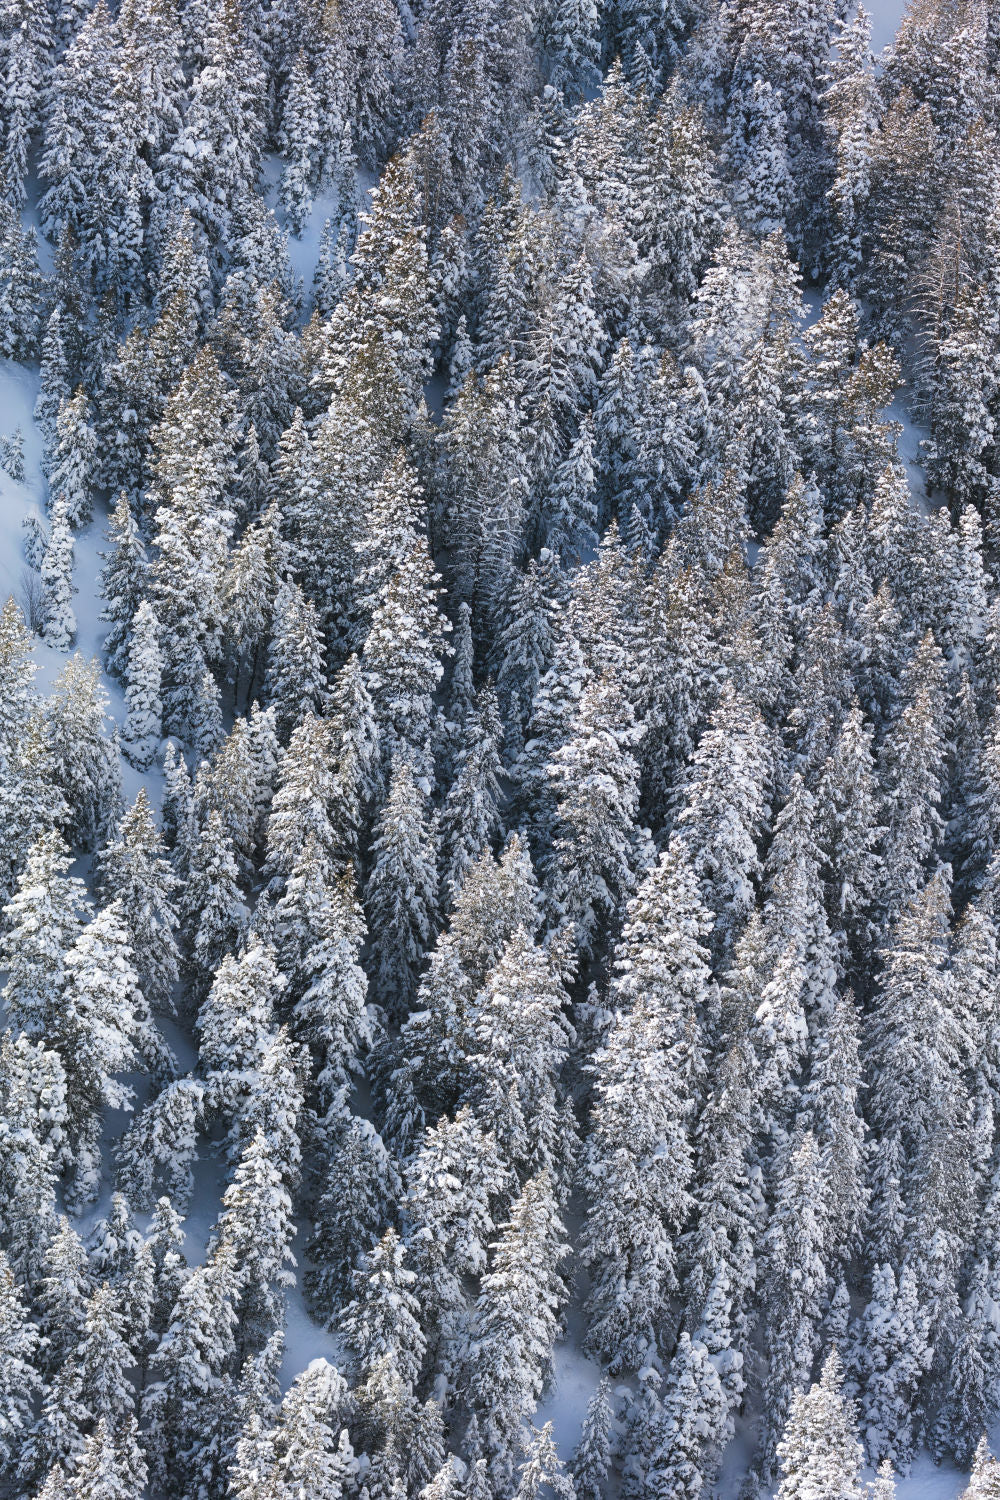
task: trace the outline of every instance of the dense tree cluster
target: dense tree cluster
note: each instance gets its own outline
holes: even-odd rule
[[[1000,1493],[1000,1471],[982,1436],[1000,1415],[1000,13],[994,0],[912,0],[894,45],[873,60],[869,16],[834,0],[475,0],[0,0],[0,355],[36,368],[47,509],[25,525],[26,598],[0,612],[0,1489],[25,1500],[501,1500],[708,1497],[737,1428],[753,1454],[745,1486],[792,1500],[888,1500],[920,1447],[972,1471],[968,1500]],[[71,654],[47,694],[36,687],[37,655],[74,651],[81,534],[103,526],[103,664]],[[602,1374],[579,1434],[555,1433],[539,1414],[569,1321]],[[301,1295],[344,1357],[306,1361],[281,1382],[288,1298]],[[313,234],[319,202],[325,219],[311,288],[294,275],[288,237]],[[182,1227],[204,1201],[206,1160],[223,1175],[207,1246]],[[919,474],[900,449],[904,410],[924,433]],[[3,440],[7,474],[23,479],[21,435]],[[121,687],[117,727],[101,668]]]

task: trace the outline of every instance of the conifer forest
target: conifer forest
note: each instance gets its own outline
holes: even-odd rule
[[[1000,0],[743,0],[0,0],[0,1500],[997,1500],[1000,1495]]]

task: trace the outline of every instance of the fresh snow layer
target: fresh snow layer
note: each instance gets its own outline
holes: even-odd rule
[[[872,27],[872,50],[877,54],[891,43],[895,36],[906,8],[906,0],[875,0],[865,7],[871,15]]]

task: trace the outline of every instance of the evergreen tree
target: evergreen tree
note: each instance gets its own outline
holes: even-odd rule
[[[56,435],[49,476],[52,509],[64,514],[69,525],[77,529],[90,521],[93,509],[92,486],[97,440],[89,419],[89,405],[81,388],[71,398],[64,399],[59,408],[55,423]]]
[[[467,1330],[469,1310],[463,1279],[481,1274],[487,1264],[487,1247],[495,1227],[494,1209],[510,1186],[510,1175],[496,1151],[496,1142],[482,1130],[468,1105],[459,1110],[453,1121],[443,1116],[436,1126],[428,1128],[407,1164],[405,1208],[408,1250],[416,1276],[416,1293],[429,1322],[429,1348],[447,1368],[458,1368]]]
[[[714,951],[724,956],[753,904],[754,885],[760,874],[757,844],[765,812],[771,761],[761,717],[726,690],[699,744],[683,792],[684,802],[678,816],[678,829],[688,844],[693,865],[701,881],[704,902],[716,917]]]
[[[962,1321],[954,1344],[948,1376],[949,1395],[935,1425],[934,1442],[937,1449],[949,1449],[964,1464],[974,1461],[977,1444],[993,1419],[998,1398],[993,1374],[995,1354],[996,1333],[989,1317],[989,1306],[992,1271],[988,1261],[980,1260],[973,1269]]]
[[[468,1079],[461,1096],[495,1138],[503,1160],[521,1176],[545,1170],[559,1199],[564,1200],[577,1143],[574,1123],[561,1076],[575,1034],[567,1018],[568,1000],[560,969],[565,960],[556,939],[548,951],[533,942],[524,927],[512,933],[476,1002],[468,1065]]]
[[[33,415],[48,448],[52,446],[56,431],[56,419],[64,401],[70,397],[69,364],[63,327],[64,307],[58,302],[49,315],[41,345],[40,361],[39,393],[36,400]]]
[[[359,1376],[365,1380],[382,1361],[389,1360],[405,1387],[412,1389],[416,1384],[423,1358],[425,1343],[417,1301],[413,1294],[414,1274],[405,1264],[405,1250],[394,1230],[389,1229],[364,1257],[355,1275],[355,1296],[344,1310],[340,1322],[341,1333],[347,1347],[352,1351]]]
[[[250,1073],[259,1068],[268,1044],[276,1007],[284,990],[284,981],[276,966],[274,950],[253,940],[237,959],[227,954],[216,969],[208,995],[199,1012],[197,1024],[200,1035],[199,1055],[203,1068],[210,1074],[220,1072]]]
[[[706,1479],[718,1466],[721,1444],[728,1432],[728,1400],[720,1375],[700,1340],[694,1340],[685,1332],[680,1335],[662,1405],[660,1442],[653,1452],[647,1472],[647,1481],[653,1494],[694,1495],[700,1493]]]
[[[530,1437],[524,1439],[526,1459],[520,1470],[516,1495],[518,1500],[536,1500],[544,1487],[563,1500],[572,1500],[576,1493],[573,1482],[564,1472],[564,1466],[558,1456],[552,1433],[552,1423],[548,1422],[540,1430],[532,1428]]]
[[[301,235],[312,205],[312,188],[316,173],[314,160],[318,152],[320,123],[314,89],[304,54],[300,51],[295,58],[290,75],[282,122],[282,144],[287,160],[281,183],[281,200],[291,228],[296,235]]]
[[[43,302],[43,281],[38,262],[35,230],[22,227],[20,213],[5,192],[0,197],[0,350],[5,358],[25,362],[34,358],[38,349]],[[41,13],[42,7],[33,3],[32,8]]]
[[[765,1386],[765,1399],[771,1436],[764,1450],[765,1469],[771,1466],[782,1426],[789,1416],[796,1390],[801,1390],[809,1379],[818,1346],[820,1317],[827,1283],[824,1255],[828,1189],[814,1138],[808,1134],[789,1144],[784,1172],[778,1183],[774,1209],[765,1240],[765,1276],[764,1303],[769,1326],[770,1358]]]
[[[32,685],[37,666],[33,658],[33,642],[20,608],[11,595],[0,611],[0,696],[0,759],[5,770],[11,769],[18,743],[22,739],[34,700]]]
[[[578,1500],[601,1500],[611,1463],[612,1424],[614,1415],[609,1384],[606,1378],[602,1379],[588,1404],[580,1440],[574,1453],[571,1467],[574,1487]]]
[[[123,816],[115,836],[100,855],[102,891],[108,902],[115,901],[127,931],[140,987],[152,1009],[171,1009],[171,992],[178,976],[176,893],[178,882],[169,865],[145,789],[140,789],[134,804]]]
[[[41,1380],[35,1363],[38,1344],[38,1332],[29,1318],[28,1311],[6,1256],[0,1251],[0,1344],[3,1350],[3,1395],[0,1412],[0,1471],[10,1472],[17,1463],[31,1417],[33,1399],[40,1390]]]
[[[404,1014],[415,991],[418,968],[431,934],[437,899],[437,881],[434,828],[429,823],[425,800],[411,767],[402,759],[394,759],[388,797],[374,827],[372,845],[374,860],[365,895],[376,966],[376,983],[381,1000],[396,1014]]]
[[[105,659],[109,669],[121,677],[126,672],[132,624],[145,592],[147,563],[145,551],[127,494],[122,490],[109,520],[108,531],[109,551],[103,554],[105,561],[100,577],[101,591],[106,604],[100,617],[111,625],[104,640]]]
[[[44,1275],[39,1284],[38,1300],[41,1311],[44,1363],[47,1374],[54,1375],[73,1351],[81,1337],[86,1307],[92,1290],[87,1253],[79,1235],[64,1215],[45,1251]]]
[[[52,779],[64,794],[68,809],[64,822],[65,835],[76,846],[92,851],[110,834],[121,812],[121,773],[114,739],[109,736],[108,699],[100,679],[98,661],[85,661],[78,653],[71,658],[57,678],[44,706]]]
[[[358,842],[378,786],[379,755],[378,730],[374,709],[357,656],[351,655],[333,679],[327,701],[326,715],[335,739],[338,767],[336,797],[336,815],[337,835],[345,854],[350,855],[357,867],[359,860]]]
[[[582,1173],[591,1202],[584,1230],[584,1257],[591,1270],[589,1342],[609,1358],[613,1369],[639,1366],[657,1339],[657,1324],[664,1297],[677,1288],[675,1238],[690,1209],[689,1187],[693,1165],[687,1122],[694,1109],[705,1064],[698,1029],[713,1005],[708,956],[702,942],[710,927],[680,840],[675,840],[631,903],[616,958],[615,1000],[619,1003],[591,1067],[595,1077],[593,1116]],[[641,1111],[623,1111],[625,1078],[642,1076]]]
[[[502,724],[494,692],[487,688],[479,696],[474,706],[470,706],[464,725],[464,744],[458,755],[456,774],[442,811],[441,834],[443,853],[442,887],[453,899],[460,888],[468,869],[493,843],[501,829],[499,778],[502,772],[499,743],[502,736]]]
[[[67,1114],[75,1168],[73,1195],[77,1202],[92,1201],[97,1196],[103,1108],[131,1109],[134,1093],[117,1075],[133,1071],[152,1038],[143,1034],[143,1013],[128,941],[118,909],[113,904],[99,912],[81,932],[65,957],[65,985],[55,1037],[67,1070]]]
[[[361,659],[366,685],[375,708],[384,755],[395,752],[424,766],[427,761],[427,747],[432,725],[432,698],[443,673],[442,659],[449,624],[436,605],[438,575],[433,572],[425,541],[420,539],[389,581],[375,606]]]
[[[290,877],[310,840],[315,840],[315,854],[331,867],[337,862],[338,842],[332,814],[335,797],[335,787],[332,748],[333,725],[327,720],[308,715],[294,729],[278,767],[278,784],[272,800],[267,826],[265,873]]]
[[[637,738],[629,703],[618,685],[603,677],[582,694],[568,740],[556,753],[549,769],[557,800],[552,901],[555,917],[571,920],[581,951],[590,953],[600,919],[612,919],[632,891],[636,861],[634,823],[638,800],[638,769],[631,751]]]
[[[778,1448],[783,1478],[778,1493],[782,1500],[791,1500],[821,1492],[841,1500],[859,1500],[862,1493],[859,1480],[862,1452],[856,1433],[853,1403],[842,1394],[842,1368],[839,1356],[835,1348],[825,1360],[819,1382],[794,1397],[784,1437]]]
[[[317,918],[314,941],[305,949],[302,961],[303,992],[294,1009],[295,1030],[303,1037],[317,1063],[317,1083],[322,1098],[331,1100],[350,1086],[351,1078],[361,1071],[363,1050],[371,1043],[372,1029],[367,1005],[367,978],[360,962],[360,952],[367,929],[351,876],[347,874],[330,890],[322,912]]]
[[[17,1032],[50,1042],[57,1035],[67,953],[81,931],[81,917],[90,910],[83,882],[67,874],[72,860],[64,841],[56,832],[44,834],[31,851],[16,894],[4,909],[7,927],[2,946],[8,977],[3,993],[9,1021]]]
[[[1000,1465],[991,1453],[985,1434],[981,1439],[975,1453],[969,1487],[963,1492],[963,1500],[987,1500],[995,1492],[1000,1481]]]
[[[865,1129],[858,1107],[859,1050],[859,1027],[854,997],[849,993],[835,1000],[824,1035],[816,1042],[812,1054],[812,1075],[803,1095],[812,1116],[813,1129],[823,1162],[829,1195],[828,1248],[847,1262],[860,1241],[867,1200],[864,1169]]]
[[[71,600],[75,591],[72,581],[74,558],[74,547],[66,507],[57,499],[54,503],[49,536],[40,567],[42,634],[47,644],[60,651],[69,651],[76,637],[77,623]]]
[[[159,647],[157,622],[148,601],[142,601],[133,619],[126,671],[126,693],[127,715],[122,735],[126,755],[139,771],[148,768],[155,756],[162,734],[162,706],[160,694],[162,675],[162,660]]]
[[[886,881],[882,901],[891,921],[920,885],[921,877],[942,830],[939,808],[942,797],[940,769],[944,751],[941,730],[939,694],[943,692],[943,666],[937,646],[929,634],[923,638],[904,678],[905,699],[901,712],[883,742],[879,768],[884,789],[885,806],[881,819],[887,831],[881,848]]]
[[[191,856],[191,867],[181,912],[182,917],[188,924],[191,970],[199,988],[206,989],[223,956],[236,948],[245,923],[246,909],[242,900],[231,839],[226,835],[219,812],[212,810]]]
[[[294,1284],[294,1276],[289,1267],[296,1265],[289,1245],[296,1231],[292,1221],[291,1203],[275,1144],[259,1128],[243,1149],[232,1182],[223,1195],[221,1213],[210,1244],[231,1245],[240,1276],[242,1294],[237,1303],[238,1343],[243,1351],[258,1352],[283,1322],[284,1289]]]
[[[334,1324],[341,1306],[349,1300],[357,1258],[385,1232],[393,1205],[401,1195],[401,1184],[397,1166],[371,1122],[352,1115],[332,1118],[330,1130],[331,1155],[323,1175],[316,1211],[315,1237],[309,1249],[316,1267],[310,1285],[317,1314],[327,1326]]]
[[[869,1042],[882,1085],[873,1109],[884,1139],[899,1136],[906,1197],[916,1166],[943,1120],[954,1128],[961,1105],[962,1071],[969,1044],[950,997],[946,971],[948,922],[950,906],[946,872],[939,872],[911,901],[897,923],[883,957],[883,980],[870,1023]]]
[[[546,1175],[528,1180],[512,1209],[509,1221],[501,1227],[490,1270],[482,1279],[469,1355],[470,1400],[491,1466],[498,1477],[509,1472],[522,1419],[533,1410],[547,1373],[566,1290],[558,1266],[566,1251],[562,1228]]]
[[[74,1500],[138,1500],[146,1483],[147,1469],[138,1446],[134,1416],[118,1432],[111,1428],[106,1418],[102,1417],[93,1432],[85,1438],[78,1465],[68,1485],[68,1495]]]
[[[168,1473],[176,1484],[177,1465],[191,1466],[194,1455],[184,1451],[193,1446],[204,1429],[201,1419],[208,1417],[208,1401],[219,1396],[221,1371],[234,1352],[236,1323],[235,1305],[241,1285],[233,1247],[226,1241],[214,1247],[204,1264],[195,1268],[182,1287],[167,1328],[151,1361],[151,1380],[143,1394],[143,1410],[147,1431],[147,1450],[153,1482],[162,1483]]]
[[[889,1264],[875,1267],[871,1297],[865,1312],[857,1364],[862,1381],[861,1426],[871,1460],[887,1460],[903,1468],[910,1460],[916,1443],[914,1400],[929,1361],[928,1332],[925,1315],[920,1306],[912,1269],[904,1264],[897,1281]]]
[[[340,1425],[346,1406],[347,1389],[344,1380],[325,1359],[314,1359],[296,1378],[280,1406],[274,1432],[278,1476],[283,1495],[299,1495],[305,1500],[336,1500],[350,1488],[357,1469],[357,1463],[345,1428]]]
[[[275,600],[274,627],[268,661],[267,692],[275,709],[277,729],[282,738],[287,737],[307,713],[318,712],[325,693],[324,652],[315,610],[296,585],[286,582],[280,587]]]

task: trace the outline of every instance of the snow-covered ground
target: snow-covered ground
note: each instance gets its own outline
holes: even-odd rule
[[[878,54],[893,40],[906,7],[906,0],[872,0],[866,7],[872,17],[872,50]]]

